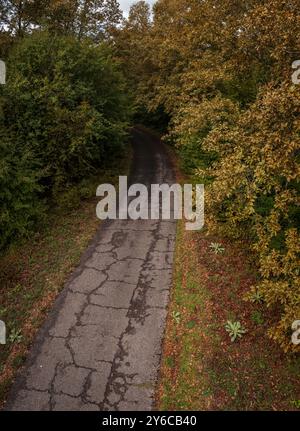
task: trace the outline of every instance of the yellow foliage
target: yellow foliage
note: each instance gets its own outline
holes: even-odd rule
[[[143,49],[143,62],[144,68],[137,77],[137,97],[140,103],[152,110],[162,106],[171,118],[168,137],[174,142],[183,156],[188,148],[188,157],[194,157],[198,167],[195,172],[199,179],[208,178],[206,189],[206,223],[211,231],[218,231],[235,238],[247,238],[256,254],[261,280],[254,288],[263,299],[268,307],[274,307],[275,315],[279,316],[269,333],[286,350],[298,350],[291,342],[291,326],[294,320],[300,320],[299,253],[299,212],[300,110],[300,87],[292,83],[292,62],[300,58],[300,44],[298,33],[300,25],[299,0],[250,0],[246,2],[234,0],[157,0],[154,8],[153,21],[139,42]]]

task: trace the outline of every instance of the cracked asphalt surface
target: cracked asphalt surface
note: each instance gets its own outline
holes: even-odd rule
[[[66,411],[101,410],[111,411],[150,410],[154,409],[154,395],[159,369],[169,294],[172,281],[172,269],[176,229],[176,221],[148,220],[117,220],[102,222],[93,241],[81,259],[81,264],[74,272],[54,305],[53,309],[40,331],[32,348],[25,367],[15,381],[5,410],[55,411],[62,410]],[[134,155],[130,183],[142,183],[149,187],[153,183],[174,183],[174,173],[166,152],[159,140],[146,132],[135,130],[133,136]]]

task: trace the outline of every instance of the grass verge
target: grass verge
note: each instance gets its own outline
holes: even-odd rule
[[[243,298],[257,276],[252,256],[248,254],[244,244],[210,236],[205,231],[197,232],[186,232],[181,221],[178,225],[177,242],[174,269],[174,281],[168,315],[161,367],[161,374],[157,394],[157,410],[296,410],[300,408],[300,362],[297,356],[284,354],[276,344],[270,340],[267,333],[272,317],[272,310],[266,311],[262,304],[245,302]],[[233,342],[225,328],[227,320],[240,323],[247,332]],[[212,248],[212,243],[219,244],[217,250]]]
[[[0,345],[0,408],[4,403],[8,392],[17,370],[23,365],[35,335],[47,316],[52,304],[72,271],[78,264],[83,253],[99,226],[95,213],[97,198],[93,197],[77,202],[75,208],[74,191],[71,191],[71,197],[72,205],[67,205],[70,201],[70,197],[64,195],[61,205],[49,212],[45,225],[41,228],[29,239],[10,248],[8,252],[0,257],[0,320],[5,322],[7,329],[7,345]],[[131,155],[127,148],[127,156],[116,160],[112,166],[85,183],[85,193],[95,196],[96,187],[102,183],[117,184],[119,175],[127,175],[129,170]]]

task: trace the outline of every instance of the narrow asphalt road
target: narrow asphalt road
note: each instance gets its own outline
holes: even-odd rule
[[[158,376],[169,294],[172,281],[172,271],[176,226],[176,221],[147,220],[127,221],[114,220],[101,223],[98,233],[82,258],[80,265],[75,271],[57,300],[50,315],[38,335],[30,353],[26,366],[15,381],[5,410],[63,410],[67,411],[94,410],[153,410],[155,387]],[[174,183],[174,173],[165,151],[159,140],[141,130],[135,130],[133,138],[134,155],[131,183],[142,183],[148,186],[152,183]]]

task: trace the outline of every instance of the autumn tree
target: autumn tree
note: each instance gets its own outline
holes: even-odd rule
[[[21,37],[25,34],[37,29],[47,29],[53,33],[65,35],[75,35],[80,39],[88,37],[96,41],[100,41],[108,37],[110,31],[120,23],[122,15],[117,0],[2,0],[0,6],[0,28],[2,34],[10,34],[16,37]]]
[[[0,7],[0,29],[2,33],[6,31],[13,34],[18,37],[22,36],[27,32],[34,26],[38,24],[43,13],[47,3],[46,0],[1,0]]]
[[[115,0],[48,0],[45,12],[45,17],[44,24],[53,32],[65,34],[71,34],[75,35],[80,39],[88,37],[96,41],[100,41],[107,37],[112,28],[116,27],[120,22],[122,15],[119,7],[119,3]]]
[[[259,295],[266,305],[280,311],[276,315],[277,321],[270,330],[270,335],[286,350],[297,349],[290,343],[290,327],[300,312],[299,245],[299,191],[299,154],[300,150],[299,131],[299,88],[291,83],[292,62],[300,57],[300,45],[296,30],[300,24],[298,1],[268,0],[251,0],[244,2],[237,0],[158,0],[153,9],[153,22],[140,33],[135,52],[124,49],[131,68],[141,58],[143,67],[137,66],[136,81],[137,97],[151,113],[161,106],[171,117],[167,139],[176,145],[189,173],[195,175],[197,180],[206,184],[207,227],[212,231],[249,241],[257,257],[261,280],[246,297],[251,300]],[[127,23],[127,41],[136,33]]]
[[[145,62],[147,59],[147,46],[150,27],[150,6],[144,1],[139,1],[131,6],[128,17],[127,19],[123,19],[122,26],[115,31],[114,38],[115,52],[120,62],[122,63],[124,72],[127,76],[131,87],[136,93],[136,97],[140,93],[136,91],[139,84],[145,80],[144,73],[147,73],[147,66],[145,68]]]

